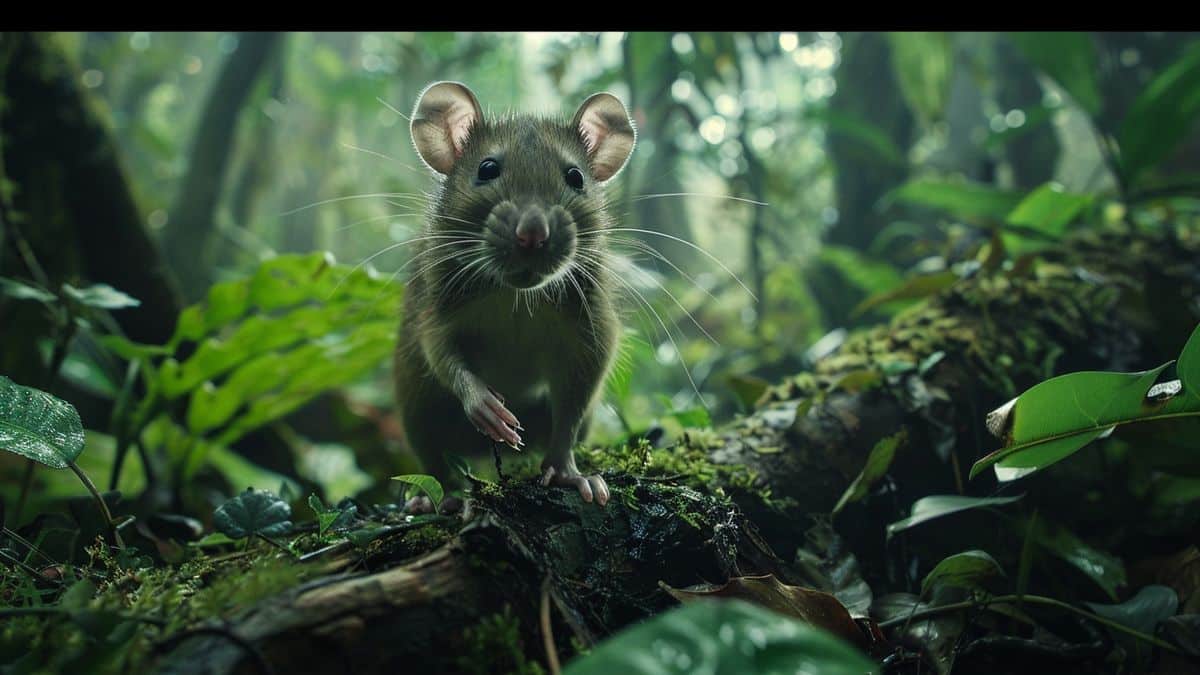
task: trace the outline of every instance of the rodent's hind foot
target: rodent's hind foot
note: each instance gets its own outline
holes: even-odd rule
[[[610,495],[606,481],[599,475],[584,476],[576,470],[566,469],[550,466],[543,473],[540,485],[547,486],[553,485],[567,487],[575,487],[584,501],[589,502],[595,501],[601,506],[606,506]]]
[[[433,502],[430,498],[424,495],[418,495],[407,500],[404,506],[404,511],[410,515],[422,515],[435,513]]]
[[[439,513],[434,507],[432,500],[428,496],[420,495],[408,499],[403,508],[404,512],[409,515],[422,515]],[[441,501],[440,515],[454,515],[464,511],[464,501],[458,497],[450,496]]]

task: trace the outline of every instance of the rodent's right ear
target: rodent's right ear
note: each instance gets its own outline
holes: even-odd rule
[[[472,127],[482,119],[482,110],[473,92],[464,83],[441,81],[430,85],[420,94],[411,118],[410,130],[414,145],[425,164],[435,171],[444,175],[448,174],[462,154]]]

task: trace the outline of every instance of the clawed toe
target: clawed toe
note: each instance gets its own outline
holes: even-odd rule
[[[599,475],[584,476],[573,472],[564,472],[552,467],[548,467],[543,474],[541,482],[543,486],[551,485],[576,488],[584,502],[590,502],[594,501],[601,506],[605,506],[609,500],[610,494],[605,480]]]

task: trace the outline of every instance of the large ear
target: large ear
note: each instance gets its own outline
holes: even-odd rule
[[[591,96],[580,106],[573,119],[573,126],[578,129],[585,144],[594,179],[603,183],[615,176],[625,165],[633,150],[636,140],[636,132],[626,108],[618,98],[608,93],[598,93]]]
[[[433,170],[443,175],[448,174],[462,153],[471,128],[482,118],[482,111],[474,94],[466,85],[457,82],[444,81],[431,84],[420,95],[411,118],[410,131],[415,146],[423,161]]]

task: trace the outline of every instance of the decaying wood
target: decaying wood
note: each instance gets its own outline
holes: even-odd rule
[[[1021,262],[1009,272],[983,270],[882,327],[854,336],[809,372],[766,391],[756,412],[725,425],[702,441],[713,465],[750,467],[754,483],[728,481],[720,473],[710,484],[687,488],[685,478],[612,475],[613,498],[605,509],[581,502],[575,492],[540,488],[531,482],[476,486],[472,521],[449,544],[418,560],[372,573],[322,579],[260,604],[229,628],[256,645],[280,672],[322,668],[369,674],[419,666],[438,672],[463,670],[464,628],[509,606],[529,656],[543,662],[538,610],[544,581],[555,600],[554,634],[564,662],[570,655],[569,636],[586,645],[675,603],[661,588],[723,582],[732,576],[771,573],[788,583],[813,583],[787,564],[803,541],[812,514],[827,514],[879,439],[904,429],[908,439],[893,469],[895,482],[917,495],[957,491],[973,461],[994,448],[982,428],[986,412],[1046,376],[1081,369],[1141,369],[1173,357],[1200,316],[1200,239],[1162,233],[1077,238],[1033,267]],[[190,639],[159,663],[164,673],[253,672],[252,658],[230,641],[207,635]],[[859,543],[882,540],[880,532],[858,533]]]

